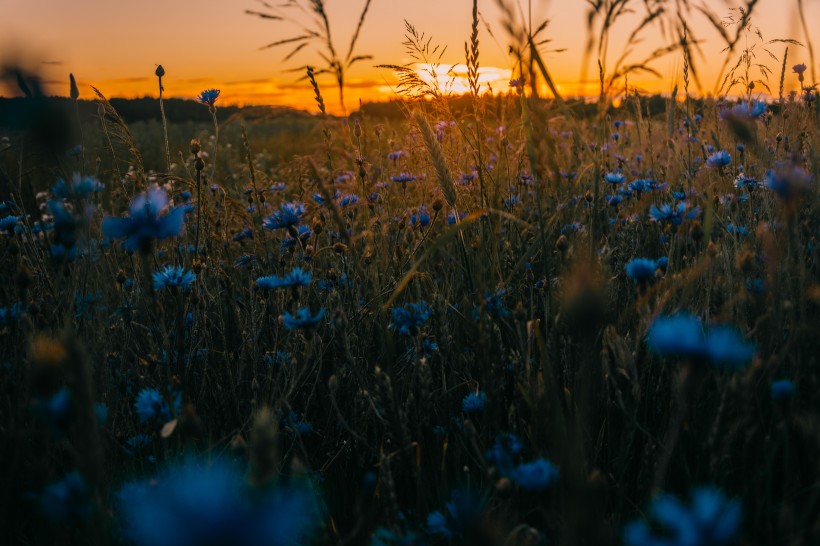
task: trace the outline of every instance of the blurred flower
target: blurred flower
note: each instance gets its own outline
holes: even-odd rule
[[[623,183],[625,179],[625,175],[618,173],[610,172],[604,175],[604,180],[611,184],[619,184]]]
[[[782,379],[771,382],[771,398],[776,401],[784,401],[792,398],[796,392],[796,388],[793,382],[788,379]]]
[[[462,410],[466,413],[477,413],[485,410],[487,402],[487,395],[481,391],[468,394],[462,401]]]
[[[186,291],[190,289],[192,283],[196,280],[196,276],[193,272],[186,270],[181,266],[175,266],[166,265],[162,270],[158,271],[153,274],[153,286],[154,290],[159,291],[165,288],[169,288],[180,287]]]
[[[22,316],[22,306],[19,302],[11,306],[0,308],[0,327],[4,327],[9,325],[19,320]]]
[[[756,349],[754,345],[745,341],[742,335],[734,328],[730,326],[714,326],[708,332],[705,339],[705,354],[714,366],[729,370],[738,370],[749,364],[756,353]]]
[[[418,303],[411,303],[407,304],[403,307],[394,307],[392,310],[392,321],[387,328],[397,330],[400,335],[407,336],[416,335],[418,331],[429,319],[432,315],[432,310],[423,299]]]
[[[61,480],[48,486],[36,497],[41,512],[49,521],[62,522],[74,519],[84,520],[89,518],[93,513],[94,507],[93,489],[89,486],[81,474],[75,471],[68,474]]]
[[[298,309],[295,316],[286,311],[284,314],[284,324],[287,329],[309,329],[315,327],[321,321],[325,314],[324,308],[321,308],[316,315],[311,315],[309,308],[304,308]]]
[[[658,264],[653,260],[644,258],[635,258],[626,264],[625,269],[628,277],[636,283],[644,283],[654,278],[655,271],[658,267]]]
[[[391,180],[395,183],[400,183],[404,184],[415,181],[417,177],[408,173],[403,172],[395,176],[391,176]]]
[[[87,197],[93,193],[99,193],[104,187],[97,178],[83,176],[79,173],[74,172],[70,184],[59,178],[51,190],[54,197],[61,199],[79,198],[82,199]]]
[[[171,419],[170,409],[160,393],[156,389],[150,388],[143,388],[138,395],[134,407],[141,423],[143,423],[161,418],[167,421]]]
[[[203,545],[270,546],[295,546],[306,543],[307,535],[321,521],[315,496],[307,485],[298,483],[277,486],[271,489],[253,489],[245,485],[241,469],[219,461],[209,465],[194,459],[189,459],[180,464],[172,467],[154,480],[126,485],[118,493],[118,509],[125,537],[138,546],[199,546]]]
[[[652,501],[649,508],[649,516],[659,526],[651,525],[646,520],[636,520],[625,527],[623,536],[626,546],[725,546],[738,541],[742,516],[742,508],[739,501],[727,499],[719,489],[712,487],[704,487],[693,490],[691,506],[687,506],[673,496],[666,494],[661,494]]]
[[[793,66],[793,72],[801,76],[802,76],[805,71],[806,71],[807,67],[805,64],[801,63]]]
[[[431,218],[429,213],[425,205],[421,205],[416,212],[411,213],[410,218],[410,222],[413,227],[419,226],[423,228],[428,226],[431,222]]]
[[[669,223],[673,226],[678,226],[685,220],[697,218],[700,213],[700,207],[695,207],[687,212],[688,207],[688,203],[684,201],[680,201],[677,205],[669,204],[663,204],[659,207],[654,204],[650,206],[649,216],[652,221],[664,223]]]
[[[779,198],[785,202],[791,202],[799,193],[809,188],[811,183],[811,176],[803,168],[793,165],[777,164],[774,169],[768,171],[765,178],[764,184],[766,188],[774,192]]]
[[[0,218],[0,232],[6,232],[11,233],[14,231],[17,224],[19,220],[17,216],[11,215]]]
[[[731,156],[726,150],[721,150],[714,153],[707,158],[706,162],[707,166],[714,168],[721,168],[729,165],[732,160]]]
[[[539,458],[534,461],[527,463],[520,464],[515,470],[512,475],[513,480],[517,483],[519,487],[527,491],[541,491],[553,485],[559,479],[559,470],[554,464],[543,458]]]
[[[730,371],[736,371],[748,365],[756,353],[755,345],[746,341],[734,327],[723,325],[714,326],[704,335],[700,320],[695,315],[679,314],[672,316],[663,316],[656,319],[650,327],[647,336],[647,342],[650,349],[659,356],[688,358],[698,361],[706,361],[718,368]]]
[[[679,314],[671,316],[662,316],[656,319],[650,326],[647,337],[647,344],[652,351],[661,356],[701,357],[703,353],[703,341],[704,337],[700,320],[696,316],[685,314]]]
[[[149,189],[147,193],[137,195],[131,203],[129,211],[130,216],[125,218],[107,217],[102,222],[102,229],[104,234],[111,239],[125,239],[124,248],[131,251],[138,250],[147,252],[154,239],[162,240],[180,234],[184,223],[185,209],[181,207],[170,208],[165,216],[159,216],[168,205],[168,197],[165,191],[156,186]]]
[[[470,492],[462,489],[456,489],[451,496],[451,500],[446,503],[444,512],[436,511],[429,514],[427,518],[427,529],[428,533],[446,538],[462,538],[482,520],[484,508],[484,500]]]
[[[259,277],[256,281],[257,287],[261,289],[270,289],[306,286],[310,285],[312,277],[310,271],[305,271],[297,267],[283,277],[271,276]]]

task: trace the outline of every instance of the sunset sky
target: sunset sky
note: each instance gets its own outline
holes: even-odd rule
[[[164,84],[168,96],[192,97],[205,88],[221,88],[221,104],[273,104],[312,108],[312,95],[308,85],[287,69],[309,64],[321,65],[318,42],[300,51],[292,60],[282,62],[289,48],[259,49],[266,44],[301,33],[293,23],[265,20],[245,14],[245,10],[265,10],[257,0],[141,0],[133,3],[122,0],[0,0],[0,63],[17,63],[42,76],[49,94],[68,95],[68,72],[76,75],[83,98],[93,97],[88,85],[94,85],[109,97],[156,96],[158,89],[154,71],[157,63],[166,69]],[[347,106],[352,107],[360,100],[385,100],[394,96],[395,77],[387,70],[374,68],[378,64],[402,64],[410,62],[402,46],[405,18],[447,50],[441,62],[451,64],[464,63],[464,43],[469,37],[472,0],[373,0],[355,54],[371,54],[374,58],[353,66],[348,73]],[[596,92],[598,83],[590,82],[586,89],[579,85],[586,35],[586,3],[580,0],[553,1],[533,0],[533,19],[551,21],[545,35],[553,40],[544,49],[567,49],[546,56],[550,68],[563,93],[570,96]],[[506,89],[512,67],[495,0],[479,0],[479,9],[494,35],[480,27],[480,65],[486,69],[482,77],[497,91]],[[753,21],[767,39],[790,37],[806,42],[798,23],[794,0],[761,0]],[[344,55],[365,0],[326,0],[335,46]],[[702,79],[707,91],[713,87],[721,58],[721,40],[700,15],[689,20],[702,41],[701,48],[707,60],[698,60],[704,71]],[[674,80],[681,81],[682,55],[673,53],[652,65],[665,77],[660,80],[648,77],[630,81],[648,91],[671,91]],[[620,53],[623,40],[638,19],[631,18],[616,27],[610,50],[610,62]],[[330,78],[321,80],[326,102],[335,109],[338,101]],[[806,49],[790,46],[789,65],[810,60]],[[820,1],[806,0],[808,22],[820,21]],[[711,1],[706,3],[717,13],[725,16],[736,3]],[[645,34],[644,51],[663,43],[658,31]],[[15,89],[0,86],[0,95],[11,96]],[[782,57],[784,44],[771,46],[778,57]],[[588,77],[597,79],[596,58]],[[296,17],[306,25],[312,24],[309,16]],[[796,78],[791,77],[787,89],[797,88]],[[768,61],[779,77],[779,65]],[[272,5],[286,0],[269,0]],[[519,0],[526,10],[526,0]],[[640,59],[640,49],[633,58]]]

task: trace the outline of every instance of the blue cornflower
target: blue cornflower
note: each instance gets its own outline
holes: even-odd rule
[[[19,302],[9,307],[4,307],[0,308],[0,327],[4,327],[9,325],[19,320],[22,316],[22,306]]]
[[[206,105],[210,107],[214,107],[216,101],[219,96],[221,91],[218,89],[208,89],[201,92],[195,99],[202,104]]]
[[[280,210],[273,212],[270,216],[263,220],[263,227],[269,230],[273,230],[283,228],[288,228],[299,223],[301,218],[305,212],[305,206],[301,203],[295,201],[290,203],[285,203],[280,206]]]
[[[97,178],[83,176],[79,173],[74,172],[70,184],[59,178],[51,190],[53,196],[59,199],[63,199],[78,198],[83,199],[94,193],[100,192],[104,187]]]
[[[6,232],[11,233],[14,231],[19,219],[17,216],[11,215],[0,218],[0,232]]]
[[[339,198],[338,202],[339,206],[343,208],[354,205],[360,200],[359,196],[355,194],[344,194]]]
[[[447,538],[462,537],[478,524],[482,518],[485,504],[483,499],[466,490],[458,489],[451,494],[451,500],[446,503],[444,512],[436,511],[429,514],[427,518],[427,533]]]
[[[522,463],[516,468],[512,474],[512,478],[520,488],[529,491],[541,491],[553,485],[559,479],[559,470],[553,463],[543,458],[539,458],[529,463]]]
[[[494,293],[485,292],[483,296],[484,309],[492,318],[501,318],[510,315],[510,310],[506,308],[503,302],[503,297],[506,291],[502,288],[500,288]]]
[[[419,207],[418,212],[413,212],[410,216],[410,222],[413,227],[419,226],[423,228],[428,226],[431,222],[431,218],[426,206],[423,205]]]
[[[466,413],[478,413],[485,410],[487,402],[487,397],[486,393],[480,391],[468,394],[462,401],[462,410]]]
[[[668,267],[669,261],[668,257],[663,256],[665,257],[661,257],[656,261],[657,267],[657,268],[664,272],[666,271]]]
[[[398,150],[396,151],[392,151],[388,153],[387,158],[392,161],[395,162],[399,159],[407,156],[406,152],[402,150]]]
[[[325,314],[324,308],[321,308],[315,315],[311,315],[309,308],[305,307],[305,308],[298,309],[295,317],[286,311],[283,318],[284,326],[288,329],[309,329],[315,327],[321,321]]]
[[[313,428],[312,424],[299,418],[298,413],[292,409],[286,419],[284,416],[281,420],[281,426],[289,428],[299,436],[306,436],[313,432]]]
[[[753,101],[750,103],[743,101],[731,108],[726,108],[720,111],[719,115],[721,119],[725,120],[731,118],[740,118],[757,119],[768,111],[768,105],[762,101]]]
[[[811,182],[811,177],[802,167],[777,165],[775,169],[767,172],[764,183],[765,187],[773,192],[781,199],[786,202],[789,202],[801,191],[808,188]]]
[[[734,186],[737,188],[745,188],[751,190],[756,188],[760,186],[760,182],[753,178],[742,173],[737,176],[734,182]]]
[[[403,307],[394,307],[392,310],[392,321],[387,329],[396,329],[400,335],[407,336],[416,335],[418,331],[429,319],[432,315],[432,310],[423,299],[418,303],[411,303],[407,304]]]
[[[685,314],[658,317],[650,326],[647,337],[648,346],[652,351],[661,356],[674,356],[700,358],[704,352],[704,337],[701,322],[696,316]]]
[[[738,370],[748,365],[756,353],[756,349],[754,345],[745,341],[741,334],[734,328],[729,326],[715,326],[710,329],[704,341],[705,353],[713,365],[727,370]]]
[[[451,211],[448,215],[446,220],[448,225],[454,225],[457,223],[455,211]],[[459,213],[458,217],[458,221],[462,220],[468,216],[468,214],[466,213]]]
[[[168,198],[165,191],[155,186],[146,193],[137,195],[131,202],[129,211],[130,216],[125,218],[107,217],[102,222],[102,229],[104,234],[111,239],[125,239],[124,248],[131,251],[138,250],[147,252],[154,239],[162,240],[172,236],[179,235],[183,228],[185,213],[185,207],[174,207],[169,209],[166,215],[160,216],[161,212],[168,206]]]
[[[604,175],[604,180],[611,184],[620,184],[624,182],[625,178],[625,174],[617,173],[610,172]]]
[[[166,265],[162,270],[158,271],[153,274],[153,286],[154,290],[159,291],[165,288],[173,288],[180,287],[186,291],[190,289],[191,285],[196,279],[196,275],[192,272],[185,269],[181,266],[174,266]]]
[[[312,277],[310,272],[297,267],[283,277],[271,276],[259,277],[256,281],[257,288],[263,289],[288,288],[303,286],[308,286],[311,282]]]
[[[742,507],[739,501],[727,499],[719,489],[712,487],[697,488],[693,493],[691,506],[687,506],[672,495],[662,494],[654,499],[649,508],[649,516],[661,527],[658,529],[644,520],[635,520],[624,528],[624,541],[627,546],[724,546],[734,543],[739,537],[742,515]]]
[[[654,278],[655,271],[658,267],[657,262],[653,260],[644,258],[635,258],[625,265],[625,270],[628,277],[636,283],[644,283]]]
[[[171,418],[170,409],[160,393],[156,389],[150,388],[144,388],[138,393],[134,408],[141,423],[143,423],[161,418],[168,420]]]
[[[685,220],[695,219],[700,213],[700,207],[695,207],[687,212],[688,204],[686,201],[680,201],[677,205],[669,204],[663,204],[659,207],[654,204],[650,207],[649,215],[651,220],[662,223],[669,223],[674,226],[680,225]]]
[[[788,379],[780,379],[771,383],[771,398],[775,401],[779,402],[791,399],[794,395],[796,391],[795,383]]]
[[[154,480],[129,484],[119,491],[117,507],[122,522],[125,538],[139,546],[199,546],[205,544],[230,544],[238,546],[294,546],[307,543],[309,534],[321,520],[316,497],[308,486],[297,481],[269,489],[253,489],[246,486],[241,468],[222,461],[209,465],[192,458],[168,469]]]
[[[145,450],[152,444],[153,440],[152,436],[143,433],[139,433],[126,439],[124,447],[123,445],[123,450],[128,456],[132,456]]]
[[[108,406],[104,403],[95,403],[95,415],[97,419],[99,426],[104,426],[108,418],[109,412]]]
[[[81,474],[75,471],[68,474],[61,480],[46,487],[37,497],[38,504],[43,515],[50,521],[62,522],[74,519],[88,519],[94,511],[94,491],[87,483]]]
[[[495,466],[501,475],[509,475],[515,468],[516,462],[523,449],[523,444],[519,437],[511,433],[508,433],[497,436],[492,448],[487,451],[485,455],[489,463]]]
[[[395,183],[400,183],[405,184],[417,180],[417,177],[411,174],[402,172],[399,175],[391,176],[391,180]]]
[[[724,150],[720,150],[712,154],[707,158],[706,162],[707,166],[715,168],[721,168],[729,165],[732,160],[731,156],[728,152]]]

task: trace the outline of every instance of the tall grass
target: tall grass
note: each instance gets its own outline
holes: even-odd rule
[[[507,4],[507,29],[522,81],[491,95],[478,92],[480,13],[473,2],[466,49],[472,92],[463,104],[404,65],[393,65],[407,94],[400,119],[377,119],[364,107],[344,120],[327,114],[318,70],[306,68],[306,93],[313,93],[320,116],[288,121],[284,134],[244,114],[209,125],[128,124],[96,88],[99,117],[84,131],[89,157],[102,157],[93,173],[48,157],[26,161],[33,134],[13,134],[1,152],[0,259],[9,279],[0,290],[0,399],[4,440],[0,448],[2,543],[536,544],[651,544],[650,537],[682,545],[676,526],[697,544],[813,543],[820,539],[815,517],[820,507],[819,340],[820,286],[817,92],[811,89],[766,103],[741,62],[742,99],[699,97],[690,89],[697,73],[685,11],[653,3],[629,42],[649,25],[670,24],[678,37],[666,53],[682,56],[684,102],[664,98],[661,106],[628,88],[627,76],[648,67],[621,57],[612,64],[607,46],[615,23],[632,2],[591,3],[590,20],[604,26],[593,36],[602,93],[587,115],[557,92],[542,48],[546,24],[533,25]],[[442,51],[408,22],[407,46],[433,68]],[[775,60],[783,90],[795,83],[785,53]],[[754,53],[727,32],[726,58]],[[198,146],[219,131],[220,149],[209,157]],[[23,201],[21,180],[49,179]],[[524,90],[534,81],[547,83],[550,99]],[[179,164],[163,175],[171,150],[179,151]],[[610,103],[617,93],[627,99],[619,110]],[[317,35],[330,43],[329,21]]]

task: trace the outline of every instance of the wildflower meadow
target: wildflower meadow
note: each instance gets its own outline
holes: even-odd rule
[[[181,105],[161,64],[149,76],[160,97],[140,100],[145,119],[128,119],[135,102],[108,100],[105,89],[79,85],[66,72],[64,97],[46,97],[33,73],[7,66],[3,76],[21,90],[17,99],[0,99],[0,136],[0,271],[0,543],[162,546],[431,545],[554,545],[700,546],[820,544],[820,104],[814,67],[792,61],[797,52],[817,65],[807,36],[769,38],[751,0],[722,20],[702,6],[726,41],[706,58],[724,68],[713,92],[696,81],[701,66],[683,2],[589,1],[591,52],[598,90],[592,97],[565,97],[554,84],[542,43],[550,27],[522,23],[515,1],[498,0],[504,18],[491,38],[480,16],[481,2],[464,2],[464,41],[467,91],[458,95],[434,77],[442,53],[419,21],[406,22],[406,53],[427,68],[397,63],[380,67],[397,84],[390,104],[345,103],[349,76],[366,58],[353,52],[371,2],[364,5],[348,54],[334,47],[323,0],[259,6],[247,16],[277,21],[281,10],[297,4],[316,19],[317,31],[284,47],[330,46],[327,64],[298,69],[299,90],[314,103],[310,112],[233,107],[218,85]],[[664,24],[670,45],[650,58],[605,63],[608,26],[628,9],[649,10],[629,40],[639,41],[644,28]],[[514,79],[502,90],[480,83],[481,51],[493,40],[509,43]],[[676,59],[681,71],[671,93],[650,95],[629,84],[660,55]]]

